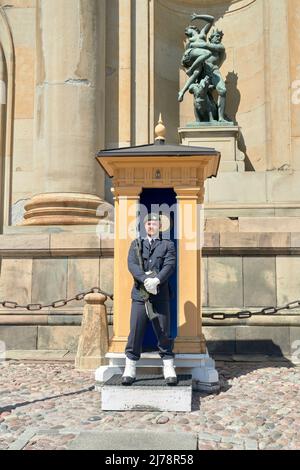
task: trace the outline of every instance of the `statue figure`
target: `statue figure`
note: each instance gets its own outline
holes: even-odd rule
[[[192,21],[199,19],[206,21],[207,24],[200,30],[194,26],[188,26],[184,32],[188,39],[182,61],[182,65],[186,68],[186,72],[189,77],[184,87],[179,93],[178,100],[183,101],[185,93],[191,88],[191,93],[193,93],[195,98],[195,105],[196,121],[205,122],[202,116],[209,116],[209,122],[216,122],[216,117],[218,122],[222,123],[233,124],[225,117],[226,95],[227,91],[225,82],[220,72],[220,68],[225,59],[225,48],[222,41],[224,35],[223,32],[217,29],[213,31],[208,39],[208,35],[213,25],[215,20],[213,16],[205,15],[197,15],[195,12],[192,16]],[[213,99],[211,92],[213,88],[218,94],[217,116],[211,110]],[[203,79],[205,83],[200,84]],[[200,105],[199,99],[202,100]],[[206,110],[203,109],[206,105]],[[207,83],[209,79],[209,86]]]
[[[182,65],[186,68],[190,67],[186,72],[190,78],[182,89],[179,94],[179,101],[183,101],[184,95],[191,85],[197,81],[201,75],[203,69],[202,67],[206,60],[211,56],[211,52],[207,48],[207,36],[214,22],[214,17],[206,15],[198,15],[204,20],[209,23],[200,31],[196,26],[188,26],[184,32],[188,39],[185,52],[182,61]],[[196,19],[197,15],[193,13],[192,20]],[[196,63],[197,65],[194,70],[193,65]]]
[[[206,75],[199,83],[192,84],[189,88],[189,92],[194,95],[194,110],[195,114],[196,122],[204,122],[217,123],[218,113],[217,105],[216,105],[210,92],[210,90],[214,88],[213,85],[211,85],[209,76]]]

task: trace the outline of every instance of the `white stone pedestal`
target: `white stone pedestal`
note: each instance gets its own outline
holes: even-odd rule
[[[212,147],[221,152],[221,162],[219,168],[221,172],[244,172],[245,168],[244,155],[238,148],[239,127],[232,125],[223,125],[203,125],[180,128],[178,130],[181,144],[189,146]]]
[[[175,357],[176,372],[183,374],[191,374],[193,379],[193,390],[198,391],[214,392],[220,389],[218,372],[215,368],[215,361],[207,354],[177,354]],[[125,366],[125,354],[117,353],[107,353],[105,357],[109,360],[109,364],[98,368],[95,373],[95,377],[97,384],[100,384],[107,381],[114,375],[123,374]],[[140,360],[137,364],[137,374],[141,373],[145,374],[148,368],[162,368],[162,361],[158,353],[143,353]]]
[[[149,375],[140,377],[129,387],[122,386],[122,375],[114,375],[110,380],[106,381],[101,390],[101,410],[106,411],[159,411],[192,412],[192,379],[191,375],[178,375],[178,381],[177,386],[168,386],[165,382],[163,376]]]

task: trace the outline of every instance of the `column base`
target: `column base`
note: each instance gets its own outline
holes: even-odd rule
[[[31,200],[25,205],[25,210],[24,219],[21,225],[25,226],[52,225],[97,225],[100,220],[104,218],[106,214],[97,215],[97,211],[104,202],[101,198],[95,195],[76,193],[46,193],[33,196]]]
[[[175,359],[175,364],[177,372],[181,374],[191,374],[193,379],[193,391],[203,391],[211,393],[217,392],[220,388],[218,372],[215,368],[215,363],[206,350],[206,354],[176,354]],[[98,368],[95,373],[96,386],[100,386],[104,382],[110,379],[113,375],[122,374],[125,367],[125,353],[107,353],[105,357],[109,360],[109,364]],[[143,353],[140,360],[137,363],[137,375],[139,372],[144,374],[151,369],[156,368],[162,368],[162,361],[158,353],[155,352],[151,353]]]

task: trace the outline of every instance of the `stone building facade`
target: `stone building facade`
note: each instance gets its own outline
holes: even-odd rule
[[[192,96],[179,105],[177,98],[178,91],[185,77],[180,67],[185,29],[194,10],[215,16],[217,26],[223,30],[227,57],[222,69],[228,88],[227,113],[239,128],[236,160],[241,164],[221,167],[218,177],[206,182],[205,205],[205,236],[203,274],[204,311],[232,311],[280,305],[300,298],[300,93],[300,2],[296,0],[49,0],[0,0],[0,257],[1,261],[0,301],[9,300],[23,305],[40,302],[45,304],[72,297],[81,291],[98,285],[112,292],[113,243],[99,237],[99,232],[112,225],[104,216],[104,209],[113,203],[109,182],[94,157],[99,149],[153,143],[153,129],[161,111],[167,128],[167,139],[170,143],[179,141],[178,129],[193,119]],[[300,331],[300,306],[292,311],[282,311],[280,316],[260,316],[247,320],[205,321],[205,334],[212,351],[222,353],[281,353],[290,356]],[[0,308],[0,340],[5,341],[9,349],[76,349],[82,313],[82,302],[74,302],[57,309],[50,308],[33,313],[25,309]],[[222,151],[223,141],[216,138],[212,146]]]

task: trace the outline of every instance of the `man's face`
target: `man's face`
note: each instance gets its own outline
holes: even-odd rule
[[[222,38],[221,34],[216,34],[212,37],[211,42],[215,44],[220,44],[222,42]]]
[[[145,225],[145,229],[147,234],[148,235],[152,237],[158,234],[159,232],[159,221],[151,220],[149,221],[147,221]]]

